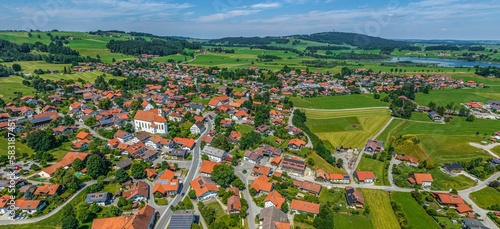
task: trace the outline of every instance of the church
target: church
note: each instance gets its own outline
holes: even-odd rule
[[[134,124],[136,132],[143,131],[153,134],[164,134],[168,133],[167,121],[163,115],[162,109],[152,109],[147,111],[142,110],[138,110],[134,118]]]

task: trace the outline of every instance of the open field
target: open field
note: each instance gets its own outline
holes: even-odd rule
[[[326,161],[316,153],[312,153],[310,154],[309,154],[308,158],[312,158],[314,160],[314,164],[315,164],[312,168],[313,170],[320,169],[321,169],[328,173],[335,173],[346,174],[346,172],[344,169],[340,169],[334,166],[333,166]]]
[[[474,192],[470,194],[471,199],[480,207],[484,209],[491,209],[492,205],[499,204],[500,202],[500,191],[494,188],[488,186],[478,191]]]
[[[437,168],[433,169],[432,168],[429,172],[432,176],[434,181],[433,182],[431,188],[434,190],[442,190],[447,191],[451,189],[455,189],[460,190],[468,188],[473,186],[477,183],[464,175],[454,176],[453,177],[443,172]]]
[[[471,101],[478,101],[483,103],[487,100],[500,100],[500,91],[497,86],[493,86],[489,88],[471,88],[457,89],[437,90],[433,90],[428,94],[418,93],[415,100],[419,105],[426,106],[431,102],[433,102],[441,106],[446,106],[448,103],[453,102],[456,104],[465,103]]]
[[[388,171],[385,167],[388,162],[381,162],[381,161],[363,157],[360,162],[357,168],[356,167],[356,171],[371,171],[375,174],[377,178],[375,182],[376,185],[389,185],[389,182],[387,176]]]
[[[369,94],[358,94],[356,95],[344,95],[321,97],[309,98],[291,97],[291,101],[293,102],[295,107],[305,108],[326,109],[344,109],[353,108],[376,107],[381,107],[388,106],[389,104],[373,98],[373,95]]]
[[[18,138],[15,144],[15,146],[16,156],[18,157],[23,153],[27,153],[30,155],[34,153],[34,151],[26,145],[20,142]],[[0,145],[4,147],[0,147],[0,155],[8,155],[7,147],[8,145],[8,140],[2,136],[0,136]]]
[[[390,202],[390,198],[387,192],[381,190],[363,189],[362,188],[362,192],[367,205],[370,207],[370,217],[372,222],[375,229],[389,229],[396,228],[394,229],[400,228],[398,221],[392,209]]]
[[[352,110],[305,110],[307,119],[306,125],[321,139],[329,142],[334,146],[338,146],[351,147],[361,149],[368,139],[372,138],[390,119],[390,113],[387,109],[379,108],[372,108],[374,109]],[[353,127],[353,123],[358,126],[355,128]]]
[[[491,148],[491,151],[500,156],[500,146],[496,146],[498,147],[494,147],[492,150]]]
[[[388,145],[391,134],[400,126],[404,123],[406,122],[406,120],[400,119],[393,119],[391,122],[383,132],[378,136],[376,140],[378,140],[383,141],[385,145]]]
[[[433,122],[429,117],[427,113],[415,112],[413,112],[411,117],[410,120],[419,121],[429,122]]]
[[[394,201],[400,204],[403,212],[404,212],[405,216],[408,221],[408,225],[413,228],[439,229],[440,229],[439,225],[434,221],[432,217],[428,215],[425,211],[411,195],[410,193],[395,192],[390,195]]]
[[[369,229],[373,228],[372,222],[371,222],[369,218],[359,215],[351,215],[335,213],[334,218],[334,228],[350,228]]]
[[[23,78],[18,76],[12,76],[8,77],[1,77],[0,80],[0,84],[2,88],[0,91],[0,98],[1,98],[7,102],[12,100],[15,97],[17,92],[21,92],[23,95],[27,95],[31,94],[35,91],[33,88],[23,85],[22,82]]]

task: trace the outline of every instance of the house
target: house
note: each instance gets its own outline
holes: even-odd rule
[[[364,200],[362,193],[358,190],[353,187],[349,186],[347,186],[346,188],[345,186],[346,197],[346,201],[348,206],[354,208],[364,208],[365,203]]]
[[[461,174],[464,170],[463,166],[461,164],[457,163],[451,163],[449,164],[445,164],[443,167],[444,171],[451,175],[456,175]]]
[[[413,175],[408,178],[409,183],[410,183],[414,185],[421,185],[422,188],[430,188],[431,185],[433,180],[432,175],[427,173],[414,173]]]
[[[464,202],[464,201],[460,196],[456,194],[446,193],[431,193],[432,195],[440,205],[446,206],[451,208],[455,208],[455,209],[459,214],[464,215],[465,215],[474,211]]]
[[[361,184],[370,184],[374,183],[374,182],[376,178],[373,172],[369,171],[355,171],[354,174],[354,178]]]
[[[302,175],[304,174],[306,167],[306,163],[302,160],[296,157],[292,158],[284,158],[281,163],[281,168],[286,171],[297,174]]]
[[[296,136],[294,135],[299,135],[303,133],[301,129],[293,126],[287,126],[286,129],[289,135]]]
[[[79,159],[85,163],[85,159],[86,159],[88,155],[87,153],[77,152],[68,152],[63,158],[62,160],[46,168],[37,174],[41,177],[46,178],[50,178],[54,174],[58,167],[59,168],[66,168],[70,167],[74,160]]]
[[[319,204],[293,199],[291,203],[291,210],[296,213],[300,213],[304,212],[307,213],[311,213],[315,215],[319,214],[319,210],[320,206]]]
[[[141,157],[143,161],[148,162],[152,162],[158,158],[158,154],[159,154],[157,150],[149,149],[144,152],[144,153],[140,155],[140,159]]]
[[[127,169],[131,166],[132,162],[132,159],[128,158],[125,159],[115,164],[114,169],[118,170],[119,169]]]
[[[430,111],[428,114],[429,118],[434,121],[440,121],[442,118],[442,116],[441,116],[437,113],[434,111]]]
[[[273,189],[273,183],[271,182],[269,182],[269,177],[264,175],[263,175],[261,176],[260,176],[256,179],[253,182],[251,188],[253,188],[256,192],[260,194],[261,193],[266,194],[270,193]]]
[[[204,200],[212,197],[216,197],[218,194],[219,189],[218,188],[216,183],[208,177],[198,177],[191,181],[190,184],[193,189],[195,192],[198,200]]]
[[[114,134],[114,138],[118,139],[121,143],[124,143],[130,140],[132,140],[133,136],[133,135],[125,131],[119,130]]]
[[[210,177],[213,170],[215,166],[216,165],[220,164],[220,163],[207,160],[203,160],[201,164],[200,169],[199,171],[201,175]]]
[[[257,150],[252,151],[248,150],[244,152],[244,160],[248,161],[252,163],[256,164],[260,163],[260,161],[263,157],[263,153]]]
[[[149,141],[150,136],[147,132],[143,131],[140,132],[139,131],[133,139],[132,138],[132,143],[136,143],[139,142],[146,143],[148,139]]]
[[[273,206],[270,207],[266,207],[261,210],[259,215],[259,219],[261,223],[260,229],[291,229],[290,224],[288,221],[288,215],[279,209]]]
[[[33,194],[38,196],[41,198],[46,198],[55,195],[59,194],[62,189],[62,186],[58,184],[43,184],[45,185],[38,186]]]
[[[227,210],[229,214],[238,213],[240,212],[241,208],[241,204],[240,197],[236,195],[233,195],[227,199]]]
[[[189,105],[189,109],[193,111],[198,115],[203,112],[205,108],[203,104],[199,103],[192,103]]]
[[[228,120],[224,119],[220,121],[220,126],[224,128],[228,128],[232,126],[233,123],[232,120]]]
[[[186,159],[189,153],[190,152],[186,149],[172,149],[170,152],[170,156],[175,157],[179,160],[183,160]]]
[[[278,192],[274,190],[268,194],[264,200],[264,207],[267,208],[273,206],[279,208],[280,210],[282,205],[285,201],[285,198]]]
[[[252,175],[257,176],[266,175],[264,176],[269,176],[271,173],[271,168],[269,167],[257,164],[255,164],[252,170]]]
[[[115,217],[94,219],[92,223],[92,229],[153,229],[158,214],[154,208],[149,205],[146,205],[141,209],[134,215],[124,215]]]
[[[9,207],[12,205],[9,205],[10,200],[10,195],[4,194],[6,195],[0,196],[0,214],[5,214],[9,211]]]
[[[163,196],[170,195],[175,195],[177,194],[180,187],[180,180],[175,178],[176,177],[174,172],[170,170],[166,169],[159,175],[155,181],[153,192],[154,194],[159,193]]]
[[[123,192],[122,195],[126,200],[132,200],[133,202],[142,201],[147,201],[149,198],[149,186],[146,182],[140,181],[138,181],[130,187],[130,189]]]
[[[291,139],[288,144],[289,149],[294,150],[300,150],[300,148],[306,145],[306,142],[300,139],[296,138],[292,139]]]
[[[179,146],[183,149],[190,150],[192,150],[195,144],[195,139],[191,139],[185,138],[175,137],[173,140],[174,144],[178,145]]]
[[[164,138],[157,134],[154,135],[150,137],[145,141],[145,145],[152,148],[156,149],[167,148],[172,148],[174,144],[173,143],[171,140],[167,139]]]
[[[227,152],[224,150],[216,148],[209,146],[205,146],[202,151],[202,153],[208,156],[210,160],[217,162],[221,162],[227,155]]]
[[[75,131],[79,129],[75,126],[59,126],[57,127],[52,129],[54,135],[58,136],[59,135],[66,134],[70,134],[75,132]]]
[[[257,127],[256,127],[254,131],[257,133],[264,134],[271,129],[270,128],[268,125],[263,124],[261,125]]]
[[[169,224],[167,228],[172,229],[191,229],[193,223],[197,223],[199,220],[199,216],[198,216],[194,214],[195,210],[181,210],[173,212],[173,213],[170,219]]]
[[[394,158],[396,159],[404,162],[405,165],[408,166],[418,167],[419,163],[419,159],[411,156],[405,155],[406,156],[398,155]]]
[[[157,175],[157,171],[153,168],[147,168],[145,169],[146,175],[146,177],[149,179],[154,179]]]
[[[92,135],[90,133],[86,132],[79,132],[76,136],[77,140],[90,140],[92,139]]]
[[[16,207],[23,212],[29,214],[33,214],[37,212],[38,211],[43,210],[44,207],[45,209],[46,203],[46,202],[42,200],[27,200],[23,198],[19,198],[21,199],[16,199],[15,202],[14,206]]]
[[[383,142],[381,141],[373,140],[369,139],[366,144],[364,148],[364,151],[365,153],[373,155],[373,154],[384,151],[383,144]]]
[[[139,158],[147,149],[145,144],[141,142],[138,142],[131,145],[128,145],[122,153],[130,155],[136,158]]]
[[[21,187],[17,190],[21,193],[24,193],[24,198],[29,200],[33,199],[34,194],[37,187],[36,185],[25,185]]]
[[[322,187],[321,185],[307,180],[302,181],[296,180],[295,179],[293,185],[297,187],[301,190],[308,192],[312,194],[319,195],[320,192]]]
[[[191,134],[200,134],[205,131],[205,127],[202,122],[197,122],[191,126],[190,130]]]
[[[229,97],[225,95],[217,97],[215,97],[210,100],[208,104],[210,108],[215,108],[221,105],[229,103]]]
[[[240,140],[242,136],[243,135],[239,132],[235,131],[231,131],[229,136],[229,140],[234,143]]]
[[[101,192],[99,193],[91,193],[86,196],[85,202],[88,204],[92,204],[94,203],[100,206],[104,206],[109,205],[112,199],[113,198],[111,193],[107,192]]]
[[[324,171],[320,169],[319,168],[316,172],[315,180],[322,181],[329,181],[333,183],[350,183],[350,179],[349,175],[343,174],[329,174]]]
[[[490,228],[483,225],[482,222],[476,219],[472,218],[466,218],[462,219],[462,221],[463,226],[461,227],[464,229],[490,229]]]
[[[138,110],[134,118],[134,126],[136,132],[143,131],[153,134],[164,134],[168,133],[167,120],[164,118],[162,109],[151,109],[153,110],[146,111],[142,110]]]
[[[79,140],[81,141],[74,142],[71,146],[71,147],[73,150],[77,150],[82,151],[88,148],[88,146],[90,143],[90,141],[88,140]]]

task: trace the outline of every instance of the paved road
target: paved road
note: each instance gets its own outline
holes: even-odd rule
[[[159,229],[163,229],[167,228],[168,223],[173,212],[170,208],[172,206],[176,206],[184,197],[188,191],[190,186],[189,182],[191,182],[194,178],[197,173],[200,166],[201,159],[200,146],[202,139],[202,137],[212,129],[212,122],[210,119],[207,123],[208,127],[205,131],[196,141],[196,145],[193,151],[192,163],[190,168],[188,174],[182,184],[183,184],[181,194],[176,195],[172,201],[168,205],[166,209],[162,212],[158,221],[156,224],[155,228]],[[196,204],[195,207],[196,209]]]
[[[87,126],[82,122],[75,122],[79,127],[80,128],[84,128],[90,131],[90,132],[93,136],[101,139],[107,141],[111,140],[106,138],[105,138],[98,133],[96,132],[91,128]]]
[[[471,142],[468,144],[474,147],[482,149],[489,153],[494,157],[496,158],[500,158],[500,156],[490,150],[497,146],[500,146],[500,143],[496,143],[485,145],[483,145],[476,143]]]
[[[243,174],[242,172],[243,170],[252,171],[253,165],[249,164],[250,163],[243,162],[243,165],[239,166],[236,167],[235,171],[236,175],[240,177],[241,180],[245,183],[245,187],[248,187],[243,190],[242,190],[244,197],[247,201],[249,205],[248,208],[248,214],[247,218],[249,229],[254,229],[258,228],[255,222],[256,215],[260,213],[261,208],[257,206],[256,205],[252,198],[251,194],[249,193],[248,186],[249,184],[247,179],[250,173],[251,172],[247,172],[247,174]]]
[[[9,220],[0,220],[0,225],[19,224],[23,224],[34,223],[48,218],[52,216],[58,212],[65,206],[69,203],[81,192],[87,187],[93,184],[97,183],[96,179],[91,181],[83,183],[83,187],[79,190],[71,197],[65,202],[61,205],[47,214],[42,216],[28,219],[19,220],[15,221]]]
[[[294,126],[293,123],[293,114],[295,109],[293,108],[291,111],[290,117],[289,117],[288,121],[288,125],[290,126]],[[307,138],[308,142],[307,142],[305,147],[307,147],[312,149],[313,147],[312,141],[311,141],[309,136],[304,132],[304,134]]]
[[[390,161],[390,164],[388,170],[388,176],[389,182],[391,187],[396,187],[396,185],[394,183],[392,171],[393,170],[393,166],[398,164],[401,162],[398,160],[396,160],[393,156]]]

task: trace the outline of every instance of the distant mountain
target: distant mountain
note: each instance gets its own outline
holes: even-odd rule
[[[372,49],[395,48],[404,48],[411,45],[409,43],[404,41],[398,40],[394,40],[377,37],[354,33],[338,32],[324,32],[307,35],[294,35],[291,37],[307,40],[331,44],[345,45],[345,44],[359,47],[365,49]]]

